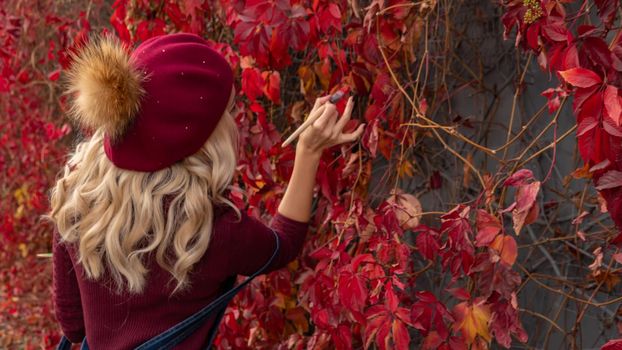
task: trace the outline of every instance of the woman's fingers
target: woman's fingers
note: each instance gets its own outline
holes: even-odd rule
[[[325,107],[321,116],[314,122],[313,126],[320,130],[328,129],[331,130],[334,125],[335,121],[334,122],[337,112],[335,105],[331,103],[325,103],[323,106]]]
[[[353,141],[359,138],[362,133],[363,133],[365,124],[360,124],[357,129],[353,132],[352,133],[348,133],[340,134],[335,144],[339,144]]]
[[[316,100],[313,108],[311,109],[313,110],[318,108],[322,105],[327,101],[330,99],[330,95],[326,95],[321,97],[316,98]]]

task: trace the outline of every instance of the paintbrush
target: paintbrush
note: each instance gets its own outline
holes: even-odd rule
[[[322,105],[309,116],[286,140],[282,143],[282,147],[286,147],[289,144],[305,130],[309,126],[322,115],[323,112],[326,105]],[[345,96],[345,93],[341,90],[339,90],[332,95],[331,95],[328,101],[334,104]]]

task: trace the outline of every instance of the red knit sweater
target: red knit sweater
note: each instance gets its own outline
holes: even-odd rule
[[[184,293],[169,297],[176,282],[166,270],[161,269],[154,259],[150,259],[148,276],[144,292],[139,295],[116,295],[109,279],[107,284],[86,279],[82,266],[76,263],[77,254],[75,245],[59,244],[59,233],[54,231],[53,250],[53,295],[56,317],[64,333],[71,342],[80,343],[85,335],[91,349],[108,349],[115,350],[132,349],[183,320],[209,303],[222,292],[220,288],[227,277],[238,274],[250,275],[264,265],[274,251],[275,245],[274,235],[268,226],[242,212],[241,222],[236,222],[237,216],[233,210],[220,208],[215,213],[213,236],[204,257],[194,266],[191,275],[191,288]],[[270,225],[280,236],[280,251],[268,271],[281,268],[294,259],[301,251],[309,224],[290,219],[277,213]],[[199,349],[206,346],[208,333],[213,323],[212,319],[174,349]]]

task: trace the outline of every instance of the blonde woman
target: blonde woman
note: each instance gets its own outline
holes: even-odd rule
[[[341,133],[354,107],[351,98],[341,118],[327,97],[318,98],[310,114],[322,115],[299,136],[292,176],[273,220],[268,226],[240,211],[227,199],[226,192],[234,176],[238,143],[237,129],[232,111],[235,105],[232,72],[228,63],[201,38],[193,34],[179,33],[151,38],[132,50],[110,36],[97,37],[75,54],[67,78],[67,92],[72,97],[70,114],[80,126],[93,131],[91,137],[78,144],[51,193],[51,211],[46,217],[55,223],[53,250],[53,290],[55,313],[65,337],[58,348],[81,342],[84,349],[197,349],[209,347],[226,303],[238,289],[227,292],[238,274],[253,276],[283,267],[299,254],[307,231],[316,171],[322,150],[333,145],[356,140],[363,132],[363,124],[351,134]]]

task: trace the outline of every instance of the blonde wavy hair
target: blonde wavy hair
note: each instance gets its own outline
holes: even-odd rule
[[[177,284],[172,294],[190,287],[189,274],[194,264],[200,260],[208,248],[212,232],[215,205],[222,204],[230,206],[240,216],[240,212],[235,205],[224,196],[233,178],[237,164],[238,144],[238,130],[233,116],[228,109],[223,115],[217,126],[204,145],[198,152],[167,168],[153,172],[139,172],[126,170],[115,167],[104,153],[103,141],[104,129],[97,129],[91,138],[78,144],[52,190],[50,195],[51,211],[46,217],[56,224],[62,241],[76,244],[79,252],[78,262],[82,264],[88,278],[96,280],[103,276],[106,269],[116,283],[118,293],[126,289],[131,293],[141,293],[145,288],[147,270],[145,257],[155,252],[157,264],[172,274]],[[164,199],[173,195],[168,212],[164,212]],[[175,257],[168,256],[171,248]],[[234,96],[232,91],[229,106]]]

